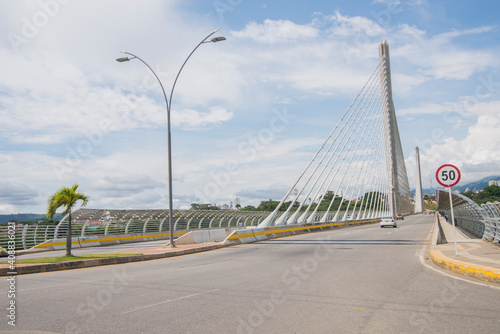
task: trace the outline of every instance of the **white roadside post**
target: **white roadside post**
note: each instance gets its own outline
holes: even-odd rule
[[[443,186],[448,188],[449,192],[449,198],[450,204],[451,216],[453,227],[454,235],[455,255],[458,256],[457,240],[456,235],[456,228],[454,216],[453,202],[452,197],[451,188],[456,185],[460,181],[461,175],[460,171],[456,166],[449,164],[445,164],[438,168],[436,174],[436,178],[439,184]]]

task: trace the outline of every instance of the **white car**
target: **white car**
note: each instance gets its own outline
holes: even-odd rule
[[[394,217],[382,217],[380,222],[381,228],[388,226],[395,228],[397,227],[397,223]]]

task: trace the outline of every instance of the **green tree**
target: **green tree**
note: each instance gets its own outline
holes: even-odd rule
[[[257,211],[257,210],[254,206],[248,205],[246,206],[245,207],[240,210],[242,211]]]
[[[204,204],[192,203],[191,206],[191,210],[219,210],[221,209],[216,206],[214,206],[210,204]]]
[[[78,187],[78,184],[74,184],[71,188],[65,187],[60,188],[56,193],[49,197],[48,202],[48,206],[46,216],[52,219],[56,212],[60,207],[64,207],[63,213],[68,215],[68,226],[66,242],[66,256],[71,256],[71,226],[72,222],[71,215],[72,210],[79,200],[83,201],[82,202],[82,206],[85,206],[88,202],[88,196],[85,195],[76,191]]]
[[[280,202],[278,201],[274,201],[271,199],[267,200],[269,201],[261,201],[261,202],[257,208],[257,211],[272,211],[278,206]]]
[[[478,198],[480,199],[493,198],[500,197],[500,186],[493,185],[491,186],[486,186],[483,190],[482,192],[478,193]]]
[[[500,201],[500,187],[495,185],[491,185],[493,186],[487,186],[481,191],[477,193],[474,193],[470,191],[462,194],[463,195],[471,199],[477,203],[477,204],[481,204],[489,202]]]

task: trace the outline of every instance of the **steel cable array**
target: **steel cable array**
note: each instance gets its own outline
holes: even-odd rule
[[[296,180],[275,209],[258,227],[311,223],[315,222],[318,211],[326,211],[318,222],[375,218],[391,214],[389,204],[388,160],[384,132],[384,106],[381,81],[379,64],[364,86]],[[289,196],[296,189],[296,196]],[[408,186],[407,179],[401,183]],[[398,154],[402,152],[399,145]],[[404,167],[404,156],[401,160]],[[279,218],[274,219],[283,211]]]

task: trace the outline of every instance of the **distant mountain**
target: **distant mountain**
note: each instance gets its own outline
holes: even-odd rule
[[[460,185],[453,187],[453,190],[458,190],[461,192],[465,192],[465,189],[468,188],[472,191],[475,192],[483,189],[487,186],[488,186],[489,181],[496,180],[500,180],[500,176],[491,176],[487,177],[482,179],[482,180],[474,182],[461,186]]]
[[[457,190],[461,192],[462,194],[468,187],[471,191],[476,192],[485,188],[491,180],[500,180],[500,176],[489,176],[477,181],[473,182],[463,185],[458,185],[453,187],[452,189],[453,191]],[[435,190],[438,189],[444,189],[446,188],[440,186],[432,189],[432,194],[435,194]],[[428,188],[424,189],[423,190],[423,194],[430,194],[431,190]],[[410,191],[414,194],[415,190]]]
[[[0,215],[0,224],[4,224],[13,221],[21,222],[26,221],[33,222],[37,222],[38,220],[47,219],[46,215],[44,214],[8,214],[6,215]],[[55,216],[54,214],[54,219],[58,219],[58,220],[62,218],[60,214],[56,214]]]

